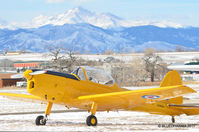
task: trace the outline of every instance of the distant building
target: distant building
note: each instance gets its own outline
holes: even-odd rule
[[[18,62],[14,62],[14,67],[18,69],[27,68],[32,68],[37,67],[40,63],[41,65],[42,61],[16,61]]]
[[[199,81],[199,71],[184,71],[184,73],[182,76],[181,74],[182,80],[198,81]],[[185,63],[185,65],[197,65],[199,68],[199,62],[196,61],[194,62]]]
[[[48,62],[40,61],[16,61],[15,63],[14,61],[14,66],[16,69],[29,68],[44,68],[49,65]]]
[[[104,59],[104,62],[109,63],[113,62],[114,63],[120,62],[120,60],[118,59],[113,58],[115,57],[108,57]]]
[[[8,86],[16,86],[16,84],[17,82],[22,80],[23,79],[19,79],[7,78],[1,78],[0,81],[0,88]]]
[[[8,86],[16,86],[16,82],[23,80],[21,79],[14,79],[9,77],[14,74],[12,73],[0,73],[0,88]]]
[[[7,50],[6,55],[20,55],[22,53],[19,51],[8,51]]]
[[[181,75],[183,81],[199,81],[199,75],[197,74],[184,74],[186,75]]]

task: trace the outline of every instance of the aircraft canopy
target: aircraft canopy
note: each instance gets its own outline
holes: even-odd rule
[[[86,80],[86,79],[93,82],[106,85],[113,85],[115,81],[114,80],[111,76],[104,71],[96,68],[85,66],[83,67],[79,67],[72,72],[74,74],[78,76],[80,80]],[[85,70],[85,74],[84,72],[83,70]]]

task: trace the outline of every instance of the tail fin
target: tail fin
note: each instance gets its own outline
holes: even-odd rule
[[[173,86],[178,85],[182,85],[182,81],[180,75],[177,71],[173,70],[175,71],[172,71],[168,72],[163,80],[160,85],[160,87]]]
[[[178,85],[182,85],[182,81],[180,75],[177,71],[173,70],[175,71],[172,71],[168,72],[163,80],[160,85],[160,87],[173,86]],[[169,99],[169,104],[182,104],[183,102],[183,97],[181,96],[178,97]]]

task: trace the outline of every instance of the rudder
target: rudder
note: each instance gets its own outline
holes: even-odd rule
[[[175,71],[171,71],[166,74],[163,80],[160,85],[160,87],[173,86],[178,85],[182,85],[182,81],[180,75],[177,71],[173,70]]]

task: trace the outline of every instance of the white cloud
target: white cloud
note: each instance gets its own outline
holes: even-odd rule
[[[67,1],[69,0],[46,0],[47,3],[57,3]]]
[[[78,3],[87,2],[94,1],[92,0],[46,0],[47,3],[55,3],[68,2],[73,2]]]
[[[47,3],[58,3],[68,1],[70,0],[46,0]]]

